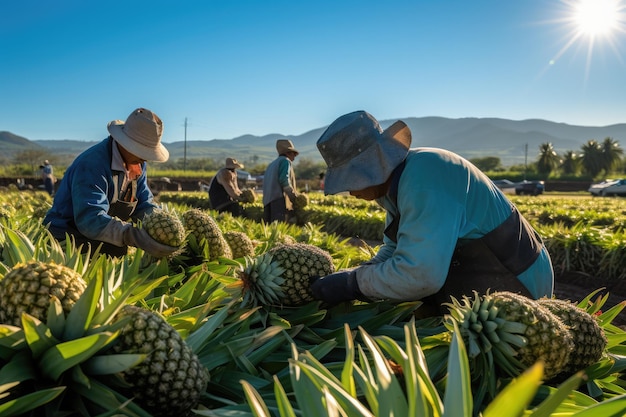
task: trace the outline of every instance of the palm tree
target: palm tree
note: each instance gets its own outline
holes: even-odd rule
[[[592,139],[583,144],[581,148],[583,153],[582,160],[582,165],[585,171],[594,179],[604,168],[604,159],[601,145],[596,140]]]
[[[554,149],[553,144],[548,142],[540,145],[539,150],[539,156],[536,164],[538,172],[547,176],[558,167],[560,161],[558,155]]]
[[[581,160],[578,154],[573,151],[569,150],[564,153],[563,158],[561,164],[561,169],[564,174],[570,174],[574,175],[578,173],[580,169],[581,164]]]
[[[623,153],[623,150],[617,141],[610,137],[606,137],[602,143],[601,147],[603,159],[603,167],[607,176],[621,161]]]

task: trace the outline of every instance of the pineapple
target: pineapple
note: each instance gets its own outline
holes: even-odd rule
[[[256,194],[254,190],[248,188],[244,189],[243,189],[239,197],[239,198],[242,203],[254,203],[256,200]]]
[[[596,318],[583,309],[570,302],[565,300],[543,298],[538,300],[539,304],[546,308],[559,317],[570,330],[574,343],[574,348],[569,357],[569,361],[563,371],[565,377],[594,364],[599,361],[603,354],[607,343],[607,339],[602,328],[600,327]]]
[[[329,253],[315,246],[302,243],[296,243],[276,246],[265,253],[255,258],[246,257],[246,266],[238,273],[241,279],[244,304],[298,306],[314,300],[310,290],[310,282],[312,278],[323,276],[333,273],[335,269],[332,258]]]
[[[220,257],[232,258],[232,253],[216,221],[208,214],[199,209],[191,209],[182,214],[183,224],[189,235],[193,237],[198,244],[202,245],[204,241],[208,247],[208,261],[216,260]]]
[[[86,284],[80,274],[72,269],[63,265],[38,261],[29,261],[31,262],[18,264],[0,280],[0,323],[21,327],[21,316],[23,311],[44,322],[51,298],[56,297],[60,302],[64,311],[68,313],[86,288]]]
[[[153,416],[187,416],[192,414],[191,410],[198,405],[200,397],[206,389],[209,379],[208,370],[201,364],[196,356],[175,329],[160,316],[152,311],[136,306],[126,305],[117,316],[118,320],[129,316],[130,320],[123,328],[117,342],[113,349],[115,353],[133,354],[140,353],[148,356],[140,363],[120,374],[129,385],[128,396],[133,398],[141,407],[152,413]]]
[[[544,374],[547,380],[557,375],[565,369],[574,345],[569,329],[557,316],[534,300],[512,292],[500,291],[480,296],[476,293],[473,301],[464,296],[461,302],[455,299],[448,306],[450,310],[449,319],[457,321],[462,332],[468,343],[470,356],[475,357],[482,353],[493,356],[494,365],[510,376],[516,376],[539,360],[543,360],[545,364]]]
[[[307,206],[309,202],[308,197],[306,194],[300,193],[296,195],[295,200],[293,204],[295,210],[300,210]]]
[[[255,248],[252,241],[245,233],[237,231],[226,231],[223,235],[228,244],[231,249],[233,259],[242,258],[246,256],[254,256],[255,252]]]
[[[174,247],[181,247],[185,241],[185,229],[180,219],[174,211],[172,211],[161,209],[156,209],[151,213],[146,215],[142,222],[142,226],[153,239],[162,244]]]

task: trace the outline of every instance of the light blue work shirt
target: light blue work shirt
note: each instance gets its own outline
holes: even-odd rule
[[[487,176],[465,159],[449,151],[433,148],[417,148],[409,150],[404,170],[399,180],[397,198],[397,204],[387,195],[376,201],[387,210],[386,225],[390,223],[394,216],[401,213],[397,236],[397,243],[385,236],[378,252],[370,264],[356,268],[358,286],[363,294],[372,299],[388,299],[396,301],[418,300],[438,292],[445,282],[452,257],[457,244],[469,239],[478,239],[494,229],[507,219],[511,212],[512,204]],[[538,257],[529,268],[518,276],[533,297],[552,296],[554,279],[552,264],[547,250],[544,245]]]

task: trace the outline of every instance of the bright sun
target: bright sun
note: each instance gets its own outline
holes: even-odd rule
[[[553,21],[564,25],[568,31],[564,45],[550,61],[550,65],[554,65],[567,50],[576,45],[583,46],[582,50],[586,50],[586,77],[588,76],[595,47],[606,46],[612,48],[617,57],[621,60],[619,44],[623,41],[624,34],[626,34],[626,0],[559,0],[563,7],[561,11],[561,17]]]
[[[617,0],[580,0],[573,5],[573,14],[572,18],[578,29],[579,34],[592,37],[609,35],[618,25],[620,14],[619,3]]]

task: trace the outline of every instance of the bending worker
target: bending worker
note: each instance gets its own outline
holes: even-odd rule
[[[554,274],[549,254],[541,239],[516,208],[485,174],[464,158],[445,150],[433,148],[411,148],[411,131],[403,121],[397,121],[384,131],[374,117],[363,111],[357,111],[340,117],[330,125],[317,142],[318,149],[326,162],[325,195],[346,191],[359,199],[374,200],[386,210],[386,218],[383,243],[375,256],[368,262],[353,269],[340,271],[318,279],[312,283],[312,291],[316,298],[332,304],[355,299],[370,300],[386,299],[396,301],[422,300],[442,311],[441,303],[450,302],[450,297],[472,296],[472,291],[505,290],[536,298],[553,295]]]
[[[168,256],[179,248],[161,244],[152,239],[145,230],[135,227],[132,222],[141,219],[156,207],[153,194],[148,186],[146,171],[146,161],[165,162],[170,154],[161,143],[163,125],[161,119],[150,110],[139,108],[132,112],[125,122],[120,120],[111,121],[107,127],[110,135],[104,140],[81,153],[67,169],[54,199],[53,204],[43,220],[56,240],[64,241],[68,235],[75,241],[77,247],[82,245],[84,250],[94,250],[101,244],[101,252],[114,256],[126,255],[128,246],[137,247],[156,257]]]
[[[208,194],[210,199],[211,207],[219,212],[229,212],[235,216],[241,215],[241,207],[238,202],[240,196],[242,192],[239,188],[237,182],[237,169],[242,169],[244,166],[235,159],[226,157],[225,166],[219,170],[213,178],[209,186]]]

